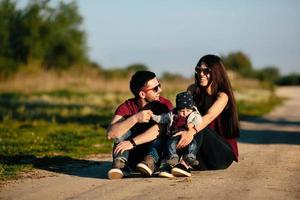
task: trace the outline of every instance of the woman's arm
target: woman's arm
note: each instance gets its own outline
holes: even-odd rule
[[[178,143],[177,148],[182,148],[188,145],[193,139],[194,135],[203,129],[209,124],[223,111],[226,106],[228,102],[228,96],[226,93],[222,92],[220,92],[218,97],[216,101],[213,104],[208,110],[206,114],[203,116],[202,120],[203,121],[196,126],[195,125],[195,129],[190,129],[187,131],[183,131],[178,134],[179,135],[181,135],[181,138],[179,142]]]
[[[206,114],[203,117],[203,119],[201,123],[196,126],[196,128],[199,132],[200,131],[206,127],[209,124],[223,111],[226,106],[228,102],[228,96],[226,93],[222,92],[220,92],[218,97],[216,101],[213,104],[208,110]]]

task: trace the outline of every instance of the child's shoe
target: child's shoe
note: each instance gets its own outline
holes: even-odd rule
[[[159,177],[170,178],[174,177],[171,172],[172,168],[172,166],[170,164],[166,163],[162,163],[159,169],[159,173],[158,175]]]
[[[185,165],[181,164],[177,164],[171,171],[173,176],[178,177],[190,177],[191,175],[191,171],[190,173],[189,167],[188,169]]]

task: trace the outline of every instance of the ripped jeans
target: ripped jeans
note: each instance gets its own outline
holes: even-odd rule
[[[140,145],[133,149],[132,150],[139,154],[137,151],[141,150],[140,151],[140,154],[150,155],[155,161],[157,163],[159,159],[159,155],[161,150],[161,140],[158,138],[150,142]],[[136,136],[136,134],[134,134],[130,131],[128,131],[128,132],[121,136],[122,137],[117,138],[114,140],[113,153],[113,160],[118,159],[122,160],[125,162],[127,162],[128,161],[131,150],[127,150],[122,153],[114,153],[114,151],[117,145],[122,142],[130,139]]]

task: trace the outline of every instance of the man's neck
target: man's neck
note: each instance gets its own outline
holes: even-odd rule
[[[139,109],[141,109],[146,106],[149,102],[148,102],[144,99],[139,98],[137,101],[138,103]]]

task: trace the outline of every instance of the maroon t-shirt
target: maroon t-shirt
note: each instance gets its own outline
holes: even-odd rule
[[[173,122],[170,128],[170,134],[173,135],[180,131],[188,130],[187,127],[187,118],[178,116],[176,113],[173,118]]]
[[[150,109],[154,114],[159,115],[163,113],[166,113],[173,109],[173,106],[171,102],[167,99],[163,97],[160,97],[159,101],[155,101],[148,103],[145,107],[141,108],[139,108],[137,99],[136,98],[132,98],[127,100],[123,103],[116,109],[115,114],[123,117],[126,119],[142,110],[146,110]],[[152,120],[151,119],[149,123],[138,123],[131,128],[131,131],[135,134],[133,135],[139,134],[145,131],[155,124],[157,124]]]

